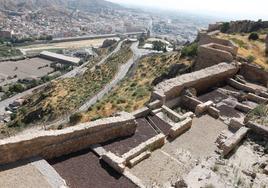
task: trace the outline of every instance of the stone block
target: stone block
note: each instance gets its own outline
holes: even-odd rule
[[[115,170],[119,173],[122,174],[124,172],[125,168],[125,160],[122,158],[117,156],[111,152],[108,152],[101,156],[102,157],[100,158],[104,161]]]
[[[241,141],[246,135],[249,130],[249,129],[245,127],[241,127],[235,134],[226,140],[224,144],[223,143],[221,150],[222,148],[222,152],[223,156],[225,156],[229,154]]]
[[[169,136],[173,139],[179,136],[185,132],[187,130],[191,128],[192,123],[192,119],[189,117],[184,120],[180,122],[175,124],[176,125],[172,127],[169,132]]]
[[[134,158],[129,161],[128,165],[131,167],[132,167],[139,163],[145,159],[149,158],[151,156],[151,152],[149,151],[148,151],[141,153],[141,154]]]

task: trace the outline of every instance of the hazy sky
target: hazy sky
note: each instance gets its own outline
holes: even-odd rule
[[[127,4],[149,6],[165,9],[171,9],[180,10],[217,16],[218,17],[224,17],[234,19],[259,19],[268,20],[268,0],[109,0],[109,1]]]

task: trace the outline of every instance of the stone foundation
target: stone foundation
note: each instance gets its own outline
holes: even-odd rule
[[[210,67],[206,68],[202,70],[187,74],[168,80],[165,81],[157,85],[154,89],[157,93],[161,93],[162,96],[165,96],[165,100],[168,101],[173,99],[179,97],[184,89],[192,87],[196,89],[197,93],[204,92],[220,83],[226,81],[227,79],[232,77],[238,72],[239,68],[236,64],[220,63],[220,64]]]
[[[115,117],[109,118],[83,124],[78,125],[74,127],[70,127],[62,130],[52,131],[41,131],[37,133],[28,135],[22,135],[6,139],[0,141],[0,164],[10,163],[18,160],[25,159],[37,156],[47,159],[49,159],[61,156],[87,148],[91,145],[104,142],[115,138],[127,136],[134,134],[137,126],[134,117],[128,114],[123,115],[125,116]]]

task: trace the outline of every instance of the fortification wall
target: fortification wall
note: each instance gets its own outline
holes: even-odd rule
[[[241,68],[239,74],[240,74],[246,78],[246,79],[250,81],[259,83],[267,87],[268,87],[268,72],[260,68],[255,65],[250,64],[246,63],[243,63],[241,66]]]
[[[268,55],[268,33],[266,36],[265,42],[266,46],[265,51],[267,57]]]
[[[165,100],[168,101],[180,96],[182,91],[187,88],[188,88],[192,87],[196,89],[198,93],[199,93],[203,92],[212,87],[220,83],[225,81],[229,78],[233,77],[239,70],[239,66],[237,64],[231,63],[230,64],[226,63],[221,63],[217,65],[216,65],[203,69],[202,70],[180,76],[169,80],[167,80],[157,85],[154,89],[158,94],[162,94],[157,96],[164,96]]]
[[[116,138],[120,137],[127,136],[134,134],[136,129],[136,123],[135,119],[132,115],[128,114],[121,115],[123,116],[103,119],[92,122],[82,124],[72,127],[67,128],[62,130],[50,131],[41,131],[34,134],[22,135],[6,139],[0,141],[0,164],[8,163],[23,159],[39,156],[45,159],[49,159],[57,157],[81,150],[89,147],[90,145],[100,143]]]
[[[226,46],[235,47],[235,46],[231,41],[223,39],[218,38],[214,36],[217,33],[213,32],[210,33],[206,31],[202,31],[198,33],[198,43],[199,45],[203,45],[207,44],[212,43],[220,44]]]
[[[212,66],[222,62],[227,62],[229,63],[233,61],[234,59],[232,53],[234,53],[234,49],[233,49],[229,47],[212,43],[209,44],[198,46],[198,55],[195,66],[194,70],[200,70],[204,68]]]

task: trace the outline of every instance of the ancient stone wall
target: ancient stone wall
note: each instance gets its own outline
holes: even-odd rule
[[[198,44],[201,45],[212,43],[219,44],[226,46],[235,47],[235,46],[232,42],[228,40],[222,39],[215,37],[215,35],[219,32],[214,32],[200,31],[198,34],[197,40],[198,38]]]
[[[221,63],[217,65],[216,65],[191,73],[182,75],[178,77],[168,80],[165,81],[157,85],[154,89],[157,93],[161,93],[162,96],[165,96],[166,100],[167,101],[168,101],[180,96],[182,91],[187,88],[188,88],[192,87],[196,89],[198,93],[200,93],[206,91],[210,88],[215,86],[220,83],[225,81],[229,78],[233,77],[239,70],[239,66],[237,64],[231,63],[230,64],[226,63]]]
[[[235,53],[233,49],[229,47],[213,43],[209,43],[209,44],[199,46],[198,51],[198,56],[195,65],[194,69],[196,70],[200,70],[204,68],[212,66],[222,62],[227,62],[229,63],[233,61],[234,59],[232,53]]]
[[[243,63],[240,70],[239,74],[240,74],[246,78],[246,79],[250,81],[259,83],[267,87],[268,87],[268,72],[255,65],[246,63]]]
[[[258,22],[246,20],[241,20],[243,21],[234,21],[230,22],[228,31],[226,32],[231,33],[247,33],[257,31],[260,29],[263,29],[268,28],[268,21],[256,21]]]
[[[214,24],[209,24],[208,28],[208,32],[219,30],[221,29],[222,23],[223,22],[218,22]]]
[[[67,128],[62,130],[50,131],[41,131],[34,134],[22,135],[6,139],[0,141],[0,164],[8,163],[23,159],[39,156],[46,159],[49,159],[81,150],[89,147],[90,145],[100,143],[116,138],[130,135],[135,133],[136,128],[136,124],[135,119],[132,115],[128,114],[121,115],[123,116],[103,119],[92,122],[82,124],[72,127]]]
[[[265,40],[266,46],[266,50],[265,48],[266,56],[268,56],[268,33]]]

